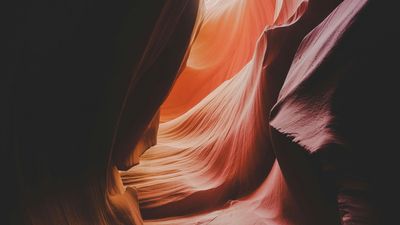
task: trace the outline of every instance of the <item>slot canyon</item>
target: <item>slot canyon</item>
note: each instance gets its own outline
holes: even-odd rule
[[[396,105],[400,102],[396,79],[399,35],[395,2],[371,0],[238,0],[90,1],[39,0],[35,1],[13,1],[10,7],[4,7],[3,35],[7,39],[3,53],[6,59],[1,78],[1,128],[3,216],[0,224],[9,225],[312,225],[383,225],[396,224],[397,186],[397,120]]]

